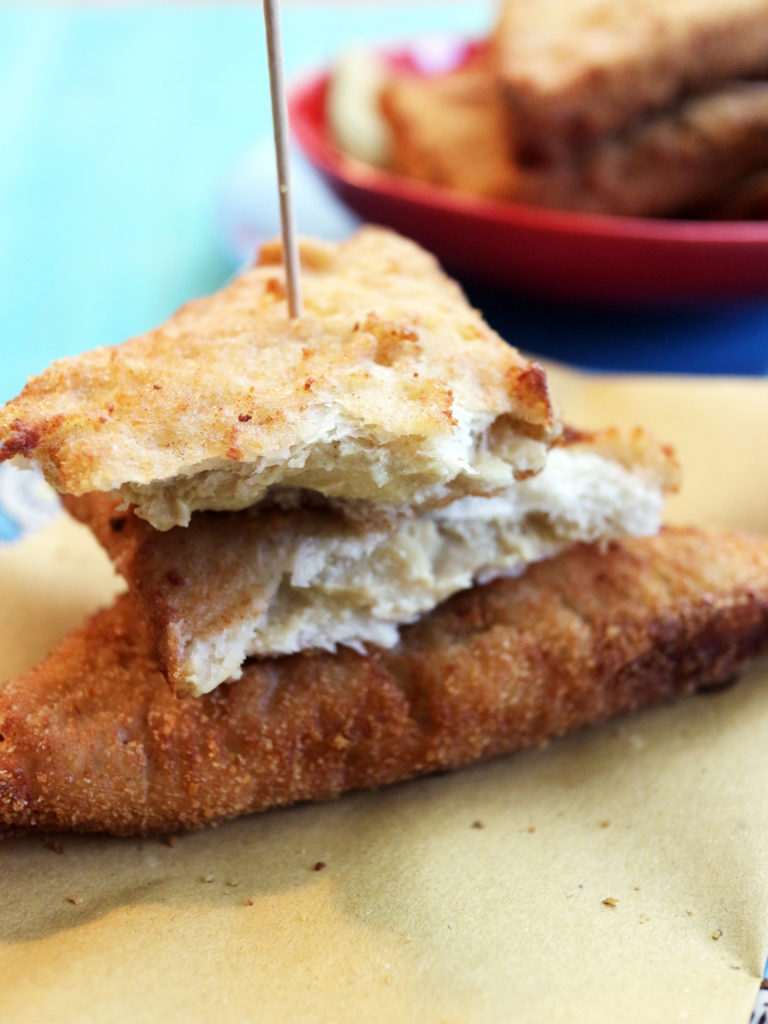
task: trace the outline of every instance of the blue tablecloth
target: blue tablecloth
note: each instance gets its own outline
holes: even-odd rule
[[[277,230],[276,200],[272,183],[268,86],[260,6],[138,6],[109,8],[23,5],[0,7],[0,401],[15,395],[27,377],[56,357],[120,339],[156,324],[186,299],[217,287],[236,270],[236,223],[246,206],[259,231],[269,235]],[[768,302],[671,310],[612,310],[564,308],[500,293],[470,291],[496,328],[522,347],[591,367],[765,374],[768,369]],[[342,48],[354,43],[396,41],[427,32],[484,33],[494,17],[491,4],[424,3],[385,5],[283,5],[283,32],[288,76],[325,64]],[[306,233],[342,234],[350,220],[303,165],[296,171],[300,229]]]

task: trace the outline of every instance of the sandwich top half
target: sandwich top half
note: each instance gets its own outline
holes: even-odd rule
[[[187,304],[159,328],[123,343],[55,362],[0,411],[0,459],[18,458],[38,463],[49,483],[62,493],[74,495],[95,491],[116,493],[157,530],[187,524],[195,510],[236,510],[252,506],[275,488],[304,489],[332,498],[420,508],[439,506],[456,497],[490,493],[540,469],[559,428],[542,372],[490,329],[432,257],[411,242],[383,229],[365,228],[338,246],[305,240],[300,247],[304,308],[300,319],[289,321],[280,247],[276,243],[263,248],[258,264],[216,294]]]
[[[625,130],[628,125],[683,98],[717,89],[726,82],[765,76],[768,53],[768,4],[761,0],[561,0],[504,0],[491,44],[508,102],[513,110],[521,147],[549,155]]]

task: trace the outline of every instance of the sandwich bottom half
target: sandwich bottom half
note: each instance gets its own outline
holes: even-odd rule
[[[768,650],[768,539],[692,528],[669,529],[654,537],[577,546],[513,579],[503,579],[460,593],[403,632],[397,648],[306,653],[250,662],[239,680],[198,698],[176,698],[161,674],[145,620],[128,593],[63,640],[46,661],[0,689],[0,832],[75,830],[130,835],[193,829],[272,806],[332,798],[347,790],[373,787],[515,751],[665,699],[725,683],[746,660]]]

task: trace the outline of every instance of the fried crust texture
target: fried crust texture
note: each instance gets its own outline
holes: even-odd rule
[[[394,77],[382,95],[382,108],[392,131],[394,169],[405,176],[493,200],[511,201],[537,207],[628,216],[668,216],[700,204],[714,203],[746,177],[764,168],[768,159],[768,85],[765,81],[729,83],[702,96],[690,97],[627,128],[617,136],[599,140],[577,152],[529,165],[514,155],[515,127],[491,70],[472,70],[433,77],[400,74]]]
[[[57,361],[0,410],[0,460],[15,458],[38,463],[50,484],[62,493],[117,492],[158,530],[186,524],[196,509],[235,510],[253,505],[273,487],[303,487],[330,496],[384,502],[440,503],[461,494],[492,492],[501,482],[541,469],[547,446],[559,432],[542,368],[528,361],[490,329],[429,253],[390,231],[366,226],[343,243],[301,242],[303,316],[289,319],[280,246],[264,245],[258,264],[216,294],[188,303],[159,328],[121,344]]]
[[[576,148],[621,131],[635,121],[676,102],[679,98],[715,90],[723,83],[764,74],[768,65],[768,7],[763,0],[624,0],[618,3],[601,0],[505,0],[493,38],[496,66],[506,86],[506,99],[515,116],[520,148],[546,154]]]
[[[745,660],[768,649],[768,540],[690,528],[665,530],[658,537],[574,548],[512,580],[501,580],[460,594],[404,632],[399,649],[298,655],[249,664],[242,679],[201,698],[176,699],[161,676],[142,615],[127,594],[64,640],[46,661],[0,690],[0,827],[6,833],[30,830],[77,830],[129,835],[194,829],[271,806],[328,799],[348,790],[373,787],[537,745],[588,724],[729,679]]]

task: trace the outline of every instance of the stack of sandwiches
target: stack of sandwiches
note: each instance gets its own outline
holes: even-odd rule
[[[194,828],[252,811],[395,781],[540,743],[579,726],[729,678],[743,660],[768,647],[768,542],[689,529],[660,530],[664,498],[678,484],[675,456],[642,431],[585,433],[562,422],[542,369],[495,335],[428,253],[382,229],[366,228],[342,244],[301,243],[304,313],[289,320],[280,246],[266,245],[257,264],[218,294],[190,303],[159,328],[125,343],[56,362],[0,411],[0,458],[39,466],[72,515],[89,526],[128,583],[128,592],[61,643],[42,664],[0,690],[0,828],[4,831],[70,829],[139,834]]]
[[[768,4],[763,0],[731,0],[727,3],[693,0],[667,3],[662,0],[504,0],[494,32],[458,69],[432,76],[389,68],[380,71],[376,118],[383,119],[377,132],[349,131],[347,113],[358,90],[359,66],[342,68],[331,92],[330,116],[340,145],[353,154],[418,180],[488,198],[577,211],[640,216],[677,215],[759,217],[764,209],[768,163]]]

